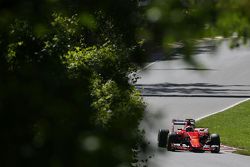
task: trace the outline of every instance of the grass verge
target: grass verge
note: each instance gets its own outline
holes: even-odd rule
[[[247,101],[242,103],[236,106],[225,111],[208,117],[197,121],[196,126],[199,127],[208,127],[211,134],[212,133],[217,133],[220,135],[221,141],[222,144],[242,149],[235,152],[237,153],[250,156],[250,100]]]

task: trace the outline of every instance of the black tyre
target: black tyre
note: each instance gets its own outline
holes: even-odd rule
[[[178,143],[177,139],[178,141],[178,137],[176,133],[174,132],[172,132],[168,134],[167,146],[167,150],[170,151],[174,151],[175,149],[173,146],[174,143]]]
[[[210,141],[211,139],[210,143],[211,147],[213,145],[214,146],[218,146],[214,148],[216,149],[210,151],[213,153],[219,153],[220,151],[220,136],[217,134],[211,134],[210,137]]]
[[[169,134],[169,130],[160,129],[158,133],[158,147],[166,148],[168,135]]]

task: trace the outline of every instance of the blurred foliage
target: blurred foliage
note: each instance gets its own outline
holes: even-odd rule
[[[249,37],[250,27],[250,13],[247,7],[250,3],[250,0],[243,0],[239,1],[231,0],[230,1],[224,0],[151,0],[149,4],[143,7],[145,12],[144,16],[147,21],[146,25],[138,31],[138,36],[148,41],[147,46],[155,45],[169,53],[172,48],[169,44],[177,42],[182,44],[183,50],[188,50],[183,55],[187,61],[192,63],[192,55],[195,51],[193,47],[197,44],[196,40],[204,38],[214,38],[218,36],[231,39],[232,43],[231,47],[236,47],[240,44],[246,44]]]
[[[140,14],[136,10],[130,14],[131,10],[137,9],[137,3],[132,1],[126,2],[109,1],[104,3],[100,1],[27,1],[23,2],[15,1],[1,1],[1,21],[0,39],[1,43],[0,68],[0,101],[1,145],[3,155],[0,160],[0,166],[49,166],[53,167],[68,166],[129,166],[135,159],[133,149],[138,147],[142,140],[142,133],[137,129],[143,115],[144,104],[137,90],[128,83],[128,74],[135,68],[133,57],[138,51],[139,44],[133,38],[133,31],[138,24],[134,21],[126,23],[120,20],[121,16],[130,20]],[[116,3],[116,7],[110,4]]]
[[[130,73],[135,71],[137,67],[146,61],[145,50],[149,53],[160,47],[171,52],[172,44],[178,42],[185,60],[194,64],[192,57],[196,40],[205,37],[213,38],[219,35],[232,38],[232,47],[238,46],[239,43],[246,43],[249,36],[249,25],[250,13],[248,9],[250,1],[246,0],[237,1],[233,0],[154,0],[148,1],[143,5],[136,0],[28,0],[23,1],[11,0],[0,0],[0,105],[1,151],[0,166],[49,166],[53,167],[72,166],[131,166],[131,162],[136,162],[136,150],[143,141],[143,134],[137,129],[143,116],[144,104],[137,90],[128,83]]]

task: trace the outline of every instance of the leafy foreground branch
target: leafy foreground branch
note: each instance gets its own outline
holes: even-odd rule
[[[135,154],[131,149],[138,146],[142,139],[142,133],[137,129],[143,115],[144,105],[140,96],[133,86],[129,85],[127,75],[134,67],[128,60],[134,51],[133,47],[124,47],[122,40],[113,40],[111,35],[105,33],[105,31],[114,31],[110,25],[113,21],[109,20],[99,29],[92,30],[81,24],[77,15],[70,17],[54,14],[50,30],[37,33],[27,22],[18,20],[13,24],[7,34],[2,34],[1,43],[0,72],[0,100],[1,146],[2,156],[0,161],[2,166],[49,166],[53,167],[72,166],[130,166],[134,159]],[[96,20],[95,24],[104,22]]]

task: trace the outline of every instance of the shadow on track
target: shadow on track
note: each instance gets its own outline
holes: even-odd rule
[[[161,84],[136,84],[137,89],[142,91],[142,96],[155,97],[209,97],[228,98],[250,98],[250,85],[223,85],[204,83],[194,83],[182,84],[168,83],[165,83]]]

